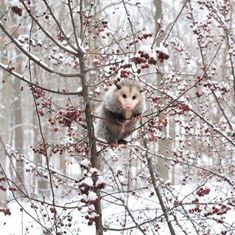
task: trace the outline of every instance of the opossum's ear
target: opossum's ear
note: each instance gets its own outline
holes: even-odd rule
[[[116,87],[119,89],[121,89],[121,86],[119,84],[115,83]]]
[[[141,93],[145,92],[145,91],[143,88],[138,91]]]
[[[114,82],[114,83],[117,88],[117,89],[121,89],[121,86],[117,83],[121,80],[120,79],[116,79],[118,80]]]

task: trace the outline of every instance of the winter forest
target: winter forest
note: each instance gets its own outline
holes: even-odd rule
[[[0,235],[86,235],[164,235],[235,235],[235,0],[229,0],[86,0],[0,0],[0,7]],[[146,107],[127,140],[127,144],[109,143],[99,139],[95,133],[96,124],[100,117],[96,112],[104,100],[104,94],[119,81],[131,79],[137,82],[144,97]]]

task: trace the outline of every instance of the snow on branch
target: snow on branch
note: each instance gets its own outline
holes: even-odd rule
[[[168,157],[161,155],[155,153],[146,148],[139,145],[132,146],[147,152],[149,154],[158,158],[160,158],[169,161],[176,162],[183,165],[190,166],[194,167],[200,170],[205,171],[222,179],[226,181],[229,185],[233,186],[233,182],[231,182],[231,180],[224,175],[222,174],[220,174],[212,170],[208,169],[204,168],[206,167],[201,167],[196,164],[189,161],[183,160],[179,160],[174,158]],[[133,147],[132,151],[135,152],[134,148]]]
[[[179,102],[184,104],[187,106],[188,110],[198,117],[209,126],[217,133],[221,136],[225,138],[228,142],[234,146],[235,146],[235,142],[231,139],[224,133],[220,130],[214,126],[214,125],[204,118],[194,110],[193,109],[190,104],[186,103],[185,99],[184,98],[184,94],[185,94],[194,87],[195,87],[196,84],[204,78],[204,76],[202,76],[198,81],[177,97],[172,97],[174,96],[168,93],[169,92],[165,92],[159,91],[162,93],[166,95],[170,98],[172,99],[172,101],[160,110],[159,109],[155,115],[156,116],[157,116],[162,112],[169,108],[173,104],[176,102]],[[145,82],[144,83],[152,88],[152,89],[157,90],[158,90],[157,88],[152,85],[149,84]],[[154,114],[152,113],[148,115],[147,116]],[[147,120],[146,123],[150,121],[148,120]]]
[[[50,14],[54,20],[57,26],[62,34],[63,36],[64,34],[64,38],[66,38],[68,43],[72,49],[76,50],[76,49],[75,45],[72,44],[68,38],[68,35],[67,34],[58,20],[53,12],[51,8],[47,2],[48,1],[44,0],[43,1],[47,8],[50,13]],[[63,43],[62,45],[60,44],[63,48]],[[53,37],[52,40],[54,40]],[[58,40],[57,43],[59,43]]]
[[[57,46],[67,52],[76,56],[79,56],[77,55],[82,53],[80,52],[82,51],[78,50],[77,51],[71,47],[67,47],[63,45],[63,44],[56,40],[55,39],[50,33],[46,30],[45,29],[39,22],[37,18],[33,15],[31,11],[26,5],[24,1],[22,1],[22,3],[30,16],[35,22],[48,38],[54,42]]]
[[[52,69],[45,64],[41,59],[29,52],[21,46],[20,42],[11,35],[4,27],[1,21],[0,22],[0,27],[4,32],[11,40],[26,56],[37,64],[48,72],[51,73],[53,73],[63,77],[79,77],[82,76],[78,73],[74,74],[67,74],[58,72]]]

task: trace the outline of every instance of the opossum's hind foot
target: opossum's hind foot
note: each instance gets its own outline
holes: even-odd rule
[[[121,139],[117,141],[118,144],[122,144],[127,145],[128,143],[128,141]]]

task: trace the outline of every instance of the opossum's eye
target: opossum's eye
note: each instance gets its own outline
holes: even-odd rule
[[[132,99],[135,100],[136,98],[136,96],[133,96]]]
[[[127,98],[126,94],[123,94],[122,96],[125,100]]]

